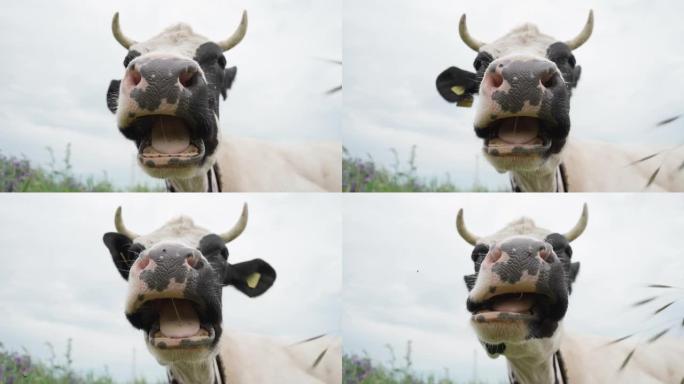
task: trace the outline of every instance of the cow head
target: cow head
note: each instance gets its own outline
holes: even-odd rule
[[[195,225],[190,218],[182,217],[172,220],[159,229],[147,235],[140,236],[127,229],[123,222],[120,208],[116,210],[115,221],[117,232],[106,233],[103,239],[121,276],[128,281],[128,293],[124,313],[135,328],[143,330],[148,348],[163,366],[173,363],[205,360],[217,353],[217,346],[222,330],[222,287],[231,285],[249,297],[259,296],[270,288],[276,277],[275,270],[261,258],[234,264],[228,262],[229,253],[225,245],[241,234],[247,223],[247,207],[245,204],[241,217],[232,229],[222,234],[214,234]]]
[[[581,72],[572,51],[588,41],[593,29],[593,12],[591,12],[583,29],[574,39],[563,42],[542,33],[533,24],[525,24],[513,30],[506,35],[490,43],[484,43],[472,37],[468,31],[465,14],[460,18],[459,33],[466,45],[478,53],[474,62],[475,73],[455,67],[448,68],[437,77],[436,83],[438,91],[444,99],[462,106],[471,106],[474,94],[479,95],[479,103],[476,113],[474,125],[476,135],[484,141],[483,151],[486,157],[499,172],[513,171],[530,172],[545,167],[555,169],[560,161],[559,153],[564,147],[570,128],[569,113],[571,90],[577,85]]]
[[[219,141],[218,115],[219,111],[219,95],[225,99],[236,75],[236,67],[226,68],[227,62],[223,53],[238,44],[244,37],[247,27],[247,14],[243,11],[242,20],[235,32],[226,40],[215,42],[195,33],[188,25],[180,24],[168,28],[148,41],[138,42],[124,35],[120,28],[118,13],[113,16],[112,27],[114,37],[128,52],[123,61],[125,71],[122,80],[112,80],[107,93],[107,105],[112,112],[117,114],[117,121],[120,132],[127,138],[135,142],[138,151],[137,160],[147,174],[161,178],[188,178],[204,174],[214,164],[214,157]]]
[[[571,262],[572,250],[570,243],[584,232],[588,219],[588,212],[585,204],[580,218],[575,227],[565,234],[554,233],[536,226],[532,220],[523,217],[490,236],[476,236],[467,229],[464,223],[462,209],[458,213],[456,224],[459,234],[474,247],[472,254],[475,273],[464,277],[469,293],[466,305],[471,315],[471,323],[490,356],[494,357],[507,351],[542,350],[551,353],[558,349],[560,338],[559,325],[566,313],[571,288],[579,270],[579,262]]]

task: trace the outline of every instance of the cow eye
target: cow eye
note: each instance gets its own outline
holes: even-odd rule
[[[471,253],[471,258],[474,262],[478,262],[480,260],[485,257],[489,250],[488,246],[484,244],[478,244],[473,250],[472,255]]]
[[[218,63],[221,67],[225,68],[226,64],[227,64],[226,59],[223,55],[220,55],[218,58]]]
[[[569,63],[571,67],[575,67],[576,63],[576,59],[575,59],[574,55],[571,54],[568,59],[568,63]]]
[[[482,53],[479,53],[475,60],[473,64],[476,71],[480,71],[482,69],[486,69],[493,60],[493,57],[489,54],[485,52],[480,52]]]

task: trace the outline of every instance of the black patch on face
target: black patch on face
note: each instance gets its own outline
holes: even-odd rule
[[[477,71],[478,79],[482,79],[485,71],[494,59],[492,55],[487,52],[483,51],[479,52],[476,58],[473,63],[475,70]],[[479,88],[479,83],[478,86]]]
[[[489,251],[489,246],[485,244],[477,244],[473,250],[472,255],[471,253],[471,258],[475,264],[475,273],[479,272],[482,263]]]
[[[557,42],[550,45],[546,53],[546,57],[555,63],[561,72],[564,80],[568,86],[569,90],[577,86],[581,72],[581,67],[576,65],[576,61],[572,52],[566,44],[561,42]]]
[[[489,246],[485,244],[477,244],[473,250],[471,256],[475,266],[475,273],[470,275],[465,275],[464,279],[468,292],[472,290],[475,284],[480,268],[482,262],[486,256],[489,250]]]
[[[129,51],[125,58],[124,59],[123,64],[125,68],[127,68],[131,61],[137,57],[141,55],[141,53],[135,50],[129,50]]]
[[[477,279],[477,274],[471,274],[469,275],[465,275],[464,277],[464,281],[469,292],[470,291],[473,289]]]
[[[209,104],[218,116],[218,95],[222,95],[224,99],[227,97],[227,91],[232,85],[237,69],[234,67],[226,69],[226,59],[220,47],[216,44],[212,42],[208,42],[199,46],[196,51],[193,60],[198,62],[204,73],[210,90],[209,95],[212,100]]]
[[[130,268],[137,258],[139,254],[145,248],[140,244],[133,244],[131,240],[127,237],[118,233],[110,232],[103,235],[103,241],[109,250],[116,268],[121,275],[126,281],[128,279]]]
[[[106,99],[108,108],[112,113],[116,112],[118,106],[119,92],[121,80],[112,80],[107,91]]]
[[[550,244],[551,244],[563,267],[565,275],[564,280],[567,286],[568,293],[571,293],[572,289],[572,284],[575,280],[579,272],[580,264],[579,262],[571,262],[572,255],[573,251],[568,241],[561,234],[553,233],[546,237],[545,241]]]

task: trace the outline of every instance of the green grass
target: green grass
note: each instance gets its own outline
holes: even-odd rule
[[[390,356],[389,360],[385,363],[374,363],[368,356],[361,356],[354,354],[343,354],[343,384],[457,384],[459,383],[449,378],[449,372],[445,368],[445,373],[440,377],[434,374],[422,375],[414,371],[413,367],[411,341],[408,341],[405,354],[402,359],[403,361],[398,365],[394,350],[390,345],[386,346]],[[483,382],[477,381],[461,382],[461,383],[474,384],[482,384]]]
[[[377,164],[369,154],[367,160],[350,155],[347,149],[343,147],[343,192],[459,192],[463,191],[476,192],[488,192],[485,187],[474,183],[470,188],[462,189],[456,186],[447,174],[443,179],[435,178],[422,178],[417,175],[416,158],[416,146],[412,146],[409,159],[406,165],[402,166],[396,149],[390,149],[396,159],[390,169]]]
[[[0,384],[114,384],[115,382],[108,373],[98,374],[91,372],[84,373],[75,371],[72,366],[73,362],[71,355],[72,347],[71,340],[68,340],[67,347],[62,359],[58,359],[51,344],[47,343],[51,356],[47,361],[40,361],[29,355],[27,351],[19,352],[6,350],[0,342]],[[132,381],[131,384],[147,384],[144,379]]]
[[[51,148],[46,148],[50,154],[51,160],[47,167],[39,166],[31,163],[28,159],[5,155],[0,152],[0,192],[121,192],[122,190],[116,189],[108,179],[106,173],[99,177],[90,176],[82,177],[74,175],[71,163],[71,154],[70,145],[67,145],[64,157],[59,166]],[[165,190],[160,186],[149,186],[145,184],[136,184],[122,191],[137,192],[159,192]]]

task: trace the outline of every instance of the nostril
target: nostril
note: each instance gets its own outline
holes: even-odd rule
[[[552,253],[550,249],[544,246],[542,246],[539,251],[539,256],[545,261],[549,262],[551,257]]]
[[[129,71],[129,78],[131,82],[134,86],[136,86],[141,82],[142,78],[142,76],[140,72],[134,67],[132,67]]]
[[[549,73],[542,76],[541,81],[542,86],[546,88],[551,88],[555,86],[557,81],[557,75],[554,73]]]
[[[199,266],[199,258],[194,252],[190,252],[185,256],[187,264],[191,267],[197,269]]]
[[[501,258],[502,254],[502,252],[500,248],[498,247],[494,247],[490,252],[488,256],[488,258],[491,263],[495,263],[496,262]]]
[[[496,88],[500,87],[503,83],[503,79],[504,80],[502,75],[496,72],[494,72],[489,74],[488,79],[489,77],[489,83],[492,87]]]
[[[196,69],[192,68],[188,68],[182,72],[179,76],[179,80],[180,84],[184,87],[190,87],[195,84],[198,73]]]
[[[138,265],[140,269],[144,269],[148,266],[150,262],[150,258],[148,256],[144,256],[140,261]]]

